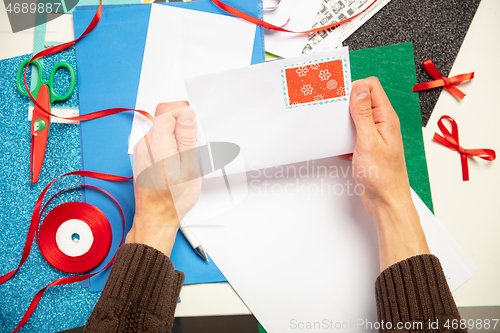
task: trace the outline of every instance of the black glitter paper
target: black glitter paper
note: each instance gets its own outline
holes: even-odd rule
[[[351,50],[355,50],[406,42],[413,42],[417,79],[418,83],[430,81],[433,79],[422,69],[421,63],[427,59],[431,59],[443,76],[448,76],[479,4],[481,0],[392,0],[353,34],[345,40],[344,45],[348,45]],[[440,94],[443,88],[438,88],[419,92],[423,127],[426,126]]]

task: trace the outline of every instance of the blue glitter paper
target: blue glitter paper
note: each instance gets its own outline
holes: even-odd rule
[[[45,186],[56,177],[71,171],[80,170],[80,150],[79,125],[51,124],[44,164],[37,184],[30,184],[30,123],[27,119],[29,99],[19,93],[16,87],[16,73],[20,63],[32,55],[28,55],[0,61],[0,244],[1,252],[0,276],[16,268],[20,261],[35,202]],[[51,287],[47,289],[38,306],[31,317],[19,332],[56,332],[84,325],[100,295],[100,292],[91,292],[78,283],[68,285]],[[42,288],[54,280],[71,275],[59,271],[50,266],[43,258],[35,242],[32,247],[28,260],[11,279],[0,286],[0,332],[11,332],[18,324],[36,293]],[[72,48],[43,59],[44,79],[48,81],[51,67],[59,61],[67,61],[76,69],[75,52]],[[80,184],[80,177],[64,177],[54,184],[46,197],[66,187]],[[69,88],[69,75],[67,70],[60,70],[55,78],[58,93],[64,93]],[[68,201],[81,201],[81,194],[79,190],[71,190],[55,199],[53,205],[57,205]],[[57,105],[68,107],[78,107],[78,91],[76,87],[72,97]]]

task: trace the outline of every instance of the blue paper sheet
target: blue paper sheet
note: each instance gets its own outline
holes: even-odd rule
[[[101,20],[96,28],[76,45],[80,95],[80,114],[85,114],[104,109],[116,107],[134,108],[138,89],[144,49],[149,21],[151,5],[124,5],[120,6],[106,6],[103,10]],[[130,112],[81,123],[82,169],[126,176],[132,176],[131,160],[127,152],[129,135],[132,127],[133,113]],[[171,257],[176,269],[185,272],[185,284],[220,282],[227,281],[211,260],[208,264],[200,258],[190,246],[183,235],[179,232]],[[97,186],[106,190],[117,199],[125,214],[126,224],[125,230],[128,231],[132,225],[135,207],[132,181],[117,183],[107,182],[88,178],[83,180],[85,184]],[[113,244],[109,255],[105,262],[111,259],[118,247],[123,231],[119,212],[115,204],[105,196],[92,190],[84,190],[85,201],[98,207],[106,214],[113,228]],[[80,36],[93,18],[96,9],[85,7],[76,9],[73,15],[75,35]],[[208,0],[200,0],[193,2],[164,4],[219,14],[228,15]],[[260,0],[242,1],[232,0],[227,3],[254,16],[262,16]],[[259,28],[256,33],[252,64],[264,62],[263,30]],[[94,291],[102,290],[110,269],[92,278],[89,287]]]

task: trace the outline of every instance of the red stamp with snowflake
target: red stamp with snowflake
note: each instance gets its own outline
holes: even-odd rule
[[[283,69],[282,74],[284,82],[285,96],[287,107],[293,107],[301,105],[308,105],[321,104],[341,100],[347,100],[346,95],[346,91],[345,80],[347,73],[343,59],[328,59],[321,61],[315,61],[300,65],[294,65]]]

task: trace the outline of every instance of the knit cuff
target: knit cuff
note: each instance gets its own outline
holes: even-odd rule
[[[377,279],[375,287],[376,289],[377,307],[379,323],[386,323],[381,332],[397,331],[402,332],[415,331],[466,332],[466,330],[448,330],[445,326],[452,327],[453,320],[460,322],[460,316],[438,258],[433,255],[425,254],[412,257],[391,266],[384,270]]]
[[[144,325],[163,326],[163,329],[168,330],[168,326],[172,324],[177,303],[184,278],[184,273],[175,270],[172,261],[163,253],[151,247],[141,244],[124,244],[118,250],[111,271],[98,302],[87,323],[86,332],[97,331],[101,328],[119,329],[130,326]]]

